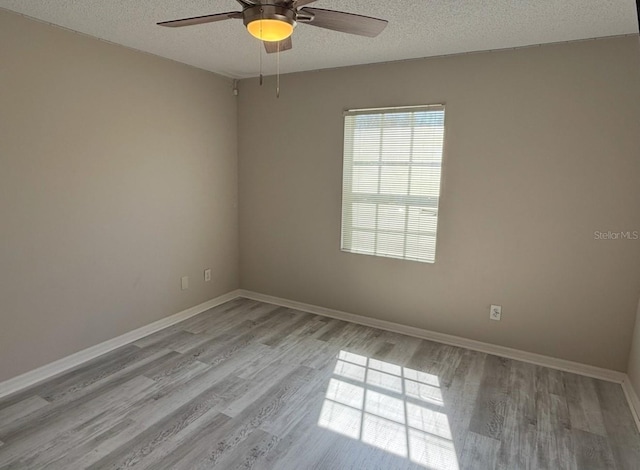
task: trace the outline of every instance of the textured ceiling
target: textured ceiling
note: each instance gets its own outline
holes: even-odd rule
[[[637,33],[636,0],[317,0],[312,7],[341,10],[390,20],[388,27],[379,37],[371,39],[321,29],[302,24],[298,25],[293,35],[294,49],[281,54],[280,65],[282,73],[450,54]],[[236,78],[255,76],[259,73],[260,44],[246,32],[240,19],[210,24],[173,29],[156,26],[155,22],[184,17],[239,10],[239,4],[231,0],[0,0],[0,7],[99,38]],[[264,74],[275,73],[276,57],[263,55]]]

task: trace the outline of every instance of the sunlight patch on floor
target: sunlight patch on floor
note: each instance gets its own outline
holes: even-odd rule
[[[433,470],[458,470],[459,468],[447,415],[444,411],[444,403],[437,376],[341,350],[328,387],[318,423],[322,427],[404,458]]]

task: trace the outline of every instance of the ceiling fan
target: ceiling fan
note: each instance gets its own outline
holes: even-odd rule
[[[230,19],[242,19],[249,33],[264,43],[267,53],[284,51],[292,48],[291,35],[297,23],[301,23],[326,29],[370,37],[375,37],[383,31],[389,21],[355,14],[325,9],[302,7],[317,0],[236,0],[242,7],[242,11],[228,12],[161,22],[156,24],[161,26],[172,27],[178,27],[195,25],[220,21]]]

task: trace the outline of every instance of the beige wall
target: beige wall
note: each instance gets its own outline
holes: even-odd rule
[[[237,108],[229,79],[42,24],[0,10],[0,381],[182,310],[238,287],[237,252]],[[205,267],[213,268],[213,282],[204,284],[202,272]],[[190,275],[190,290],[180,291],[180,276]]]
[[[282,79],[280,100],[276,99],[272,77],[261,88],[255,79],[242,81],[239,100],[240,214],[241,286],[255,291],[473,339],[622,371],[626,368],[640,285],[640,241],[595,241],[594,231],[639,230],[640,176],[640,48],[636,37],[622,38],[286,75]],[[446,144],[436,264],[432,265],[343,253],[339,250],[342,153],[342,111],[347,108],[424,104],[446,103]],[[489,322],[488,313],[490,303],[503,305],[503,321]]]
[[[630,380],[637,396],[640,397],[640,302],[639,302],[632,342],[629,358],[628,373]],[[640,410],[637,410],[639,414]]]

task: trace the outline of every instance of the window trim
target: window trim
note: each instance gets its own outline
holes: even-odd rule
[[[343,157],[341,207],[341,231],[340,248],[342,252],[432,264],[436,261],[440,200],[442,196],[443,174],[446,133],[446,115],[444,102],[435,104],[371,108],[348,109],[343,112]],[[440,175],[437,196],[362,194],[353,191],[353,177],[346,178],[346,174],[352,174],[353,164],[353,136],[347,139],[347,116],[394,114],[421,111],[443,111],[443,121],[441,153],[439,162],[413,162],[411,157],[409,163],[388,161],[384,163],[385,167],[394,165],[408,167],[409,175],[409,184],[411,184],[411,169],[418,167],[440,167]],[[377,253],[377,241],[373,253],[369,252],[354,250],[350,232],[355,228],[353,224],[353,210],[345,211],[345,195],[350,196],[350,202],[356,201],[376,203],[376,227],[369,229],[361,227],[356,227],[359,232],[402,234],[405,238],[403,256]],[[401,232],[377,228],[377,222],[380,205],[384,203],[402,205],[408,207],[420,207],[424,210],[434,210],[436,219],[436,226],[435,231],[412,231],[408,229],[409,211],[405,211],[405,229]],[[407,248],[406,241],[407,235],[433,236],[435,244],[433,254],[433,260],[407,256],[406,252]],[[359,166],[369,165],[382,169],[382,162],[380,160],[369,162],[359,162]],[[412,135],[415,127],[412,123]]]

